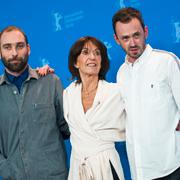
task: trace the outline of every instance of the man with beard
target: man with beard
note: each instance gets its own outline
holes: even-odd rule
[[[62,97],[63,88],[59,79],[56,75],[50,74],[44,77],[40,77],[28,64],[28,59],[30,52],[30,48],[27,37],[21,29],[13,26],[10,26],[2,30],[0,37],[0,55],[5,68],[5,72],[0,78],[0,175],[3,179],[24,180],[67,180],[66,154],[63,139],[69,138],[69,131],[68,126],[63,118]]]
[[[153,179],[172,180],[180,180],[180,128],[178,125],[180,117],[180,63],[178,57],[171,53],[170,52],[154,49],[148,44],[146,44],[146,39],[148,35],[148,30],[144,23],[140,12],[133,8],[123,8],[114,15],[112,20],[115,40],[124,50],[127,53],[124,64],[120,68],[117,74],[117,80],[120,84],[122,89],[122,95],[124,99],[127,116],[126,127],[126,139],[127,151],[133,180],[149,180]]]

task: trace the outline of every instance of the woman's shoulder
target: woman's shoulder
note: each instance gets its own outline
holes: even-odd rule
[[[69,86],[67,86],[65,90],[68,91],[72,91],[76,89],[81,85],[75,81],[71,83],[70,82]]]

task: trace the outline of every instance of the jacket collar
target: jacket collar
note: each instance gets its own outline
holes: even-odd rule
[[[36,80],[40,78],[38,77],[40,77],[36,71],[36,70],[33,69],[29,66],[28,70],[29,68],[29,74],[27,79],[25,80],[28,81],[31,79],[36,79]],[[4,74],[0,76],[0,85],[1,85],[5,83],[10,84],[10,82],[8,80],[8,79],[5,72]]]

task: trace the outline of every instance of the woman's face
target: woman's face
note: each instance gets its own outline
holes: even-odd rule
[[[76,68],[78,68],[81,78],[85,77],[86,76],[98,76],[99,73],[101,68],[101,53],[97,46],[96,46],[91,42],[87,42],[82,49],[80,54],[77,58]]]

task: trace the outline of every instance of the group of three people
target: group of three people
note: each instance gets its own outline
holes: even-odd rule
[[[126,139],[128,157],[133,180],[149,180],[153,179],[180,180],[180,130],[179,126],[180,114],[180,67],[179,60],[174,54],[154,49],[145,42],[149,31],[144,24],[140,11],[131,7],[120,9],[113,17],[114,39],[127,53],[124,64],[120,68],[117,74],[117,84],[107,82],[105,79],[109,66],[107,50],[104,44],[96,38],[88,36],[81,38],[74,43],[70,50],[69,57],[69,69],[74,80],[63,92],[61,82],[54,73],[42,77],[28,65],[28,60],[30,49],[27,38],[23,31],[16,27],[12,26],[6,28],[1,32],[0,41],[0,48],[1,58],[5,68],[5,73],[0,78],[0,175],[5,179],[26,180],[64,180],[108,180],[125,179],[118,154],[114,146],[114,142]],[[72,147],[69,176],[66,165],[66,157],[63,139],[70,137]],[[48,69],[40,69],[39,73],[44,72]]]

